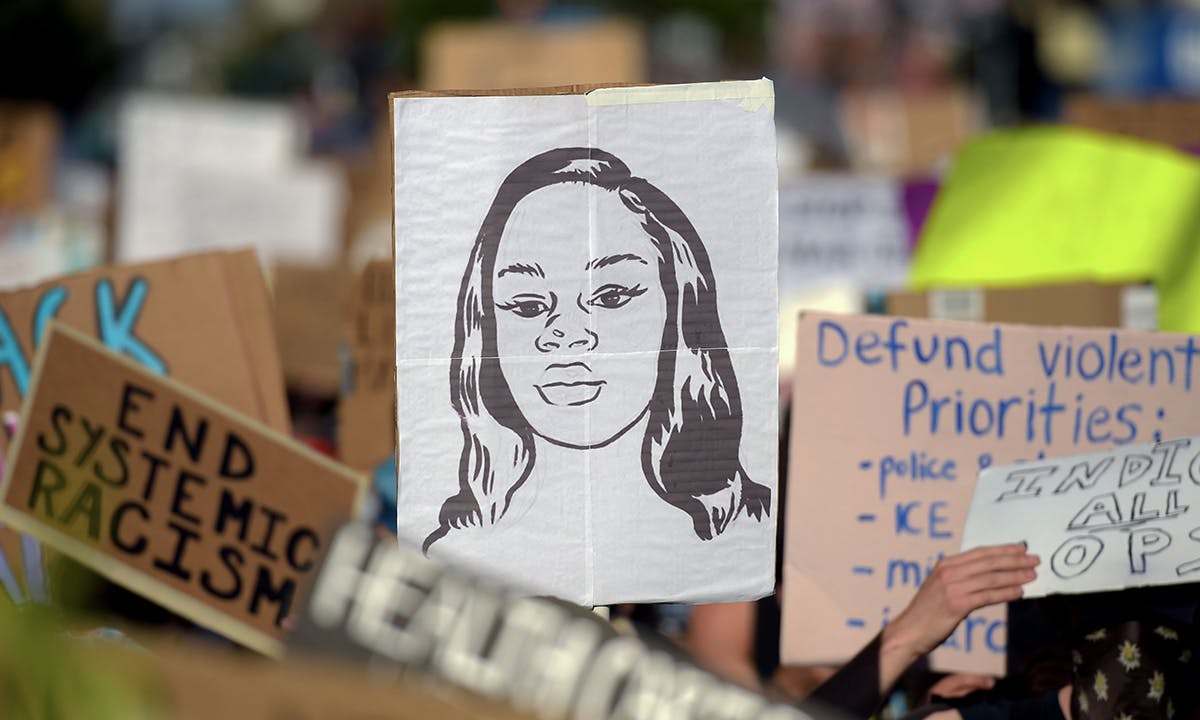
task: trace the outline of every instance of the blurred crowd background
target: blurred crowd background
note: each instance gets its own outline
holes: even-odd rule
[[[392,173],[387,93],[407,90],[486,89],[602,83],[680,83],[768,77],[774,81],[780,184],[781,400],[787,393],[796,310],[886,311],[968,318],[1200,331],[1200,231],[1194,199],[1200,191],[1200,164],[1184,153],[1200,149],[1200,61],[1200,1],[1180,0],[240,0],[6,0],[0,4],[0,292],[106,263],[146,260],[212,248],[255,246],[272,284],[276,326],[296,434],[359,470],[376,473],[385,520],[394,494],[392,379],[394,324],[391,299]],[[966,283],[978,286],[1098,281],[1121,285],[1121,312],[1046,313],[1087,303],[1037,301],[1038,317],[995,315],[995,298],[981,314],[978,302],[904,305],[897,292]],[[1019,135],[1006,128],[1083,126],[1109,134]]]
[[[311,129],[310,150],[322,154],[354,153],[370,146],[372,130],[384,116],[386,92],[413,88],[486,87],[605,81],[686,82],[767,75],[776,81],[779,123],[789,138],[789,173],[809,168],[847,167],[929,173],[952,141],[982,127],[1061,118],[1071,93],[1086,91],[1108,95],[1189,94],[1200,90],[1200,4],[1189,1],[963,0],[354,0],[9,0],[0,11],[0,96],[49,104],[62,122],[64,159],[113,165],[117,156],[115,115],[123,95],[144,90],[286,101],[303,114]],[[514,42],[504,34],[522,28],[546,31],[555,50]],[[881,109],[884,102],[897,103],[913,127],[886,126],[900,121]],[[567,50],[562,35],[601,52]]]
[[[888,295],[909,287],[1096,281],[1156,285],[1161,300],[1135,300],[1141,320],[1107,316],[1093,322],[1199,331],[1200,226],[1194,211],[1200,165],[1186,153],[1200,148],[1200,2],[1116,0],[160,0],[5,0],[0,12],[0,292],[109,262],[138,261],[212,248],[254,245],[272,281],[279,341],[298,434],[359,469],[377,470],[392,452],[390,272],[385,264],[363,274],[369,260],[390,260],[392,219],[387,93],[406,90],[485,89],[601,83],[679,83],[769,77],[775,82],[780,191],[781,392],[794,345],[791,313],[801,308],[885,311]],[[1090,127],[1110,134],[1011,135],[1005,129],[1041,125]]]
[[[265,101],[285,106],[297,123],[296,152],[339,164],[330,211],[341,223],[336,246],[350,258],[378,254],[378,243],[354,254],[365,230],[388,210],[378,184],[386,181],[386,96],[390,92],[409,89],[489,88],[601,82],[686,82],[767,76],[775,80],[782,182],[816,171],[868,172],[907,178],[935,178],[961,142],[988,129],[1042,120],[1122,126],[1117,108],[1096,106],[1113,98],[1178,97],[1200,92],[1200,3],[1190,1],[944,0],[445,0],[9,0],[0,11],[0,99],[8,106],[0,117],[0,253],[20,235],[55,235],[61,256],[48,260],[47,275],[111,257],[129,258],[115,246],[123,230],[113,215],[120,171],[135,150],[122,147],[121,116],[131,97],[148,94]],[[1150,113],[1138,109],[1137,133],[1182,146],[1200,143],[1200,130],[1176,113]],[[53,220],[30,218],[50,206],[59,211]],[[11,272],[0,271],[0,283],[12,283]]]
[[[1055,303],[1034,302],[1035,312],[1018,318],[964,314],[969,319],[1040,321],[1200,331],[1200,164],[1183,153],[1200,151],[1200,0],[3,0],[0,4],[0,293],[109,262],[137,261],[210,248],[254,245],[272,281],[277,331],[297,436],[358,470],[375,473],[379,521],[394,528],[394,305],[391,292],[392,172],[387,93],[406,90],[485,89],[601,83],[680,83],[770,77],[775,83],[780,189],[781,396],[794,342],[789,313],[802,307],[878,312],[916,277],[922,290],[956,279],[976,285],[1102,280],[1151,290],[1151,297],[1122,295],[1121,314],[1091,307],[1096,318],[1054,316]],[[1066,136],[1006,137],[962,161],[957,183],[948,183],[957,152],[992,132],[1044,124],[1083,127],[1153,142],[1154,150]],[[689,619],[683,607],[615,609],[678,637]],[[936,233],[926,225],[938,197],[945,198]],[[922,305],[904,313],[963,317]],[[975,238],[970,263],[949,262]],[[1152,286],[1168,308],[1160,320]]]
[[[7,0],[0,12],[0,266],[0,287],[114,259],[138,259],[141,253],[123,251],[129,216],[140,216],[141,180],[182,159],[133,145],[154,133],[133,120],[145,97],[194,98],[213,100],[266,103],[285,111],[294,156],[334,166],[331,174],[275,202],[277,208],[317,198],[327,232],[291,255],[322,262],[386,255],[387,92],[411,89],[490,88],[605,82],[672,83],[767,76],[775,80],[781,183],[816,172],[868,173],[912,181],[905,190],[911,246],[948,160],[963,142],[991,128],[1060,121],[1129,132],[1184,148],[1200,144],[1194,109],[1120,104],[1131,98],[1184,97],[1200,91],[1200,3],[1191,1],[945,0],[233,0]],[[199,116],[200,105],[149,109],[150,124]],[[202,163],[236,165],[238,152],[217,147]],[[239,228],[232,222],[221,227],[233,245]],[[214,197],[205,210],[230,209]],[[901,284],[894,274],[881,284]]]

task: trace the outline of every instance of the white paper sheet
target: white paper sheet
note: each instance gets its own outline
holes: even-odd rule
[[[280,260],[322,264],[334,261],[338,254],[345,196],[344,180],[335,167],[302,160],[305,131],[286,105],[136,94],[125,102],[119,120],[119,204],[117,258],[124,262],[144,261],[197,251],[254,245],[265,266]]]
[[[777,450],[777,182],[770,82],[760,81],[596,91],[588,95],[429,98],[394,98],[399,480],[398,523],[402,535],[445,557],[529,590],[591,605],[644,601],[714,601],[756,598],[773,591]]]
[[[888,289],[902,287],[906,281],[909,261],[907,227],[901,203],[901,188],[897,181],[881,177],[827,174],[806,176],[780,188],[781,292],[786,296],[798,294],[817,286],[839,283],[851,283],[867,288]]]
[[[1022,540],[1043,559],[1036,579],[1025,586],[1025,597],[1117,590],[1131,587],[1196,582],[1200,573],[1200,436],[1094,453],[986,468],[979,475],[963,535],[963,549]]]

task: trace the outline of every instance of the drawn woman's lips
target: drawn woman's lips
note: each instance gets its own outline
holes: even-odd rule
[[[595,378],[588,366],[580,362],[565,364],[550,364],[543,373],[540,382],[534,385],[544,402],[556,406],[580,406],[594,401],[600,394],[606,381]]]

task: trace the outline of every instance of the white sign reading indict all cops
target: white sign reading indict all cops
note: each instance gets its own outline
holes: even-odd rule
[[[1025,597],[1116,590],[1138,586],[1175,584],[1200,581],[1200,436],[1121,448],[1111,451],[988,468],[980,472],[963,536],[963,549],[1023,539],[1042,560],[1037,579],[1025,586]]]

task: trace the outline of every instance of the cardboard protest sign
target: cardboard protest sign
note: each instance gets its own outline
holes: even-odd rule
[[[450,557],[525,589],[588,604],[646,601],[716,601],[754,598],[771,592],[777,444],[777,193],[772,84],[741,82],[476,97],[392,96],[395,157],[395,274],[400,533],[435,555]]]
[[[1044,559],[1038,578],[1025,587],[1026,598],[1058,593],[1083,593],[1143,586],[1195,582],[1200,576],[1200,438],[1192,437],[1119,448],[1111,451],[1045,459],[1020,464],[988,467],[980,472],[962,536],[962,549],[1021,540]]]
[[[395,296],[393,286],[393,266],[391,261],[380,260],[369,263],[359,275],[349,298],[342,332],[346,358],[344,385],[338,408],[338,458],[355,469],[370,470],[394,455],[396,446],[395,405]]]
[[[655,643],[650,635],[619,635],[593,612],[548,598],[520,596],[429,560],[415,547],[381,538],[366,525],[347,525],[335,535],[314,584],[309,603],[289,644],[289,650],[353,660],[378,672],[387,669],[417,671],[472,694],[545,720],[611,718],[703,718],[800,720],[811,717],[833,717],[822,708],[786,706],[699,669],[669,643]]]
[[[336,260],[341,250],[345,187],[341,170],[331,165],[300,161],[308,140],[301,122],[285,104],[136,95],[124,103],[119,118],[120,175],[116,255],[123,262],[152,260],[184,253],[252,245],[266,266],[281,260],[325,264]]]
[[[1184,434],[1200,426],[1200,405],[1195,399],[1200,343],[1196,337],[1131,331],[967,323],[896,318],[813,314],[801,316],[793,401],[783,599],[783,661],[834,664],[848,658],[904,607],[939,557],[958,552],[976,473],[991,466],[1153,441]],[[980,672],[1002,672],[1007,635],[1002,606],[972,614],[933,656],[937,667]]]
[[[277,348],[273,337],[269,299],[253,251],[203,253],[161,262],[106,267],[53,280],[27,289],[0,293],[0,411],[18,410],[31,385],[33,356],[51,318],[92,335],[110,348],[135,360],[153,372],[168,375],[285,433],[290,425]],[[0,452],[8,446],[7,438],[0,432]]]
[[[363,489],[361,478],[261,424],[220,405],[178,383],[153,374],[74,331],[54,323],[39,350],[37,368],[0,493],[0,519],[171,610],[263,653],[277,653],[282,621],[298,608],[300,588],[326,541],[326,528],[353,514]]]
[[[274,268],[273,291],[275,326],[284,376],[288,386],[314,394],[331,397],[337,395],[341,382],[341,346],[340,329],[345,305],[353,283],[353,273],[344,266],[322,266],[292,263],[280,263]]]
[[[433,26],[422,38],[422,87],[430,89],[468,88],[492,89],[551,86],[573,83],[605,83],[644,82],[647,77],[646,41],[641,26],[629,20],[606,20],[594,22],[547,24],[517,24],[506,22],[446,22]]]

